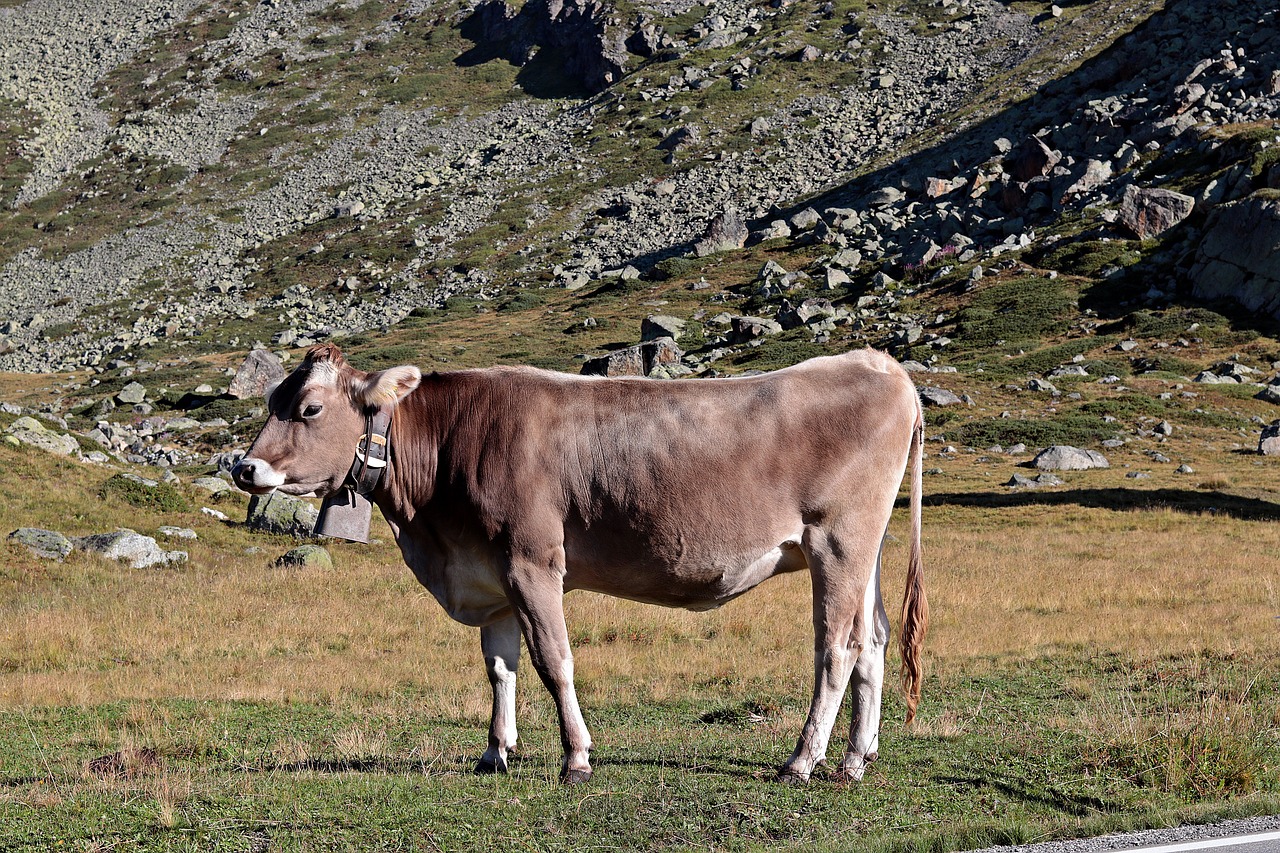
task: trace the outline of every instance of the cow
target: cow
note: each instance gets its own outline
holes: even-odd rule
[[[870,349],[817,358],[773,372],[746,377],[674,381],[576,376],[526,367],[505,366],[424,374],[411,365],[368,373],[352,367],[333,344],[320,344],[269,394],[267,422],[232,474],[246,492],[330,496],[352,487],[356,469],[381,448],[378,477],[366,490],[388,521],[407,566],[455,620],[477,628],[494,701],[488,743],[475,771],[506,772],[509,752],[516,744],[515,683],[522,636],[533,666],[556,703],[563,749],[562,782],[589,781],[592,741],[577,700],[562,596],[573,588],[691,611],[717,608],[777,574],[808,570],[812,581],[815,677],[811,706],[794,752],[776,773],[783,783],[805,782],[825,756],[834,721],[852,678],[852,720],[847,748],[833,778],[857,781],[877,755],[883,681],[890,626],[880,592],[881,551],[898,490],[911,461],[910,540],[900,643],[908,726],[920,701],[922,645],[928,619],[920,546],[923,419],[920,398],[908,374],[890,356]],[[385,436],[370,424],[381,418]]]

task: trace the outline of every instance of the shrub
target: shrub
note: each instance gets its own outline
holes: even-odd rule
[[[992,419],[972,421],[948,433],[948,438],[955,443],[977,447],[1023,443],[1031,447],[1041,447],[1058,444],[1075,445],[1088,445],[1112,437],[1116,430],[1092,415],[1067,414],[1050,420]]]
[[[1051,248],[1033,259],[1039,266],[1076,276],[1091,277],[1107,266],[1130,266],[1142,258],[1135,250],[1137,243],[1117,240],[1105,241],[1098,240],[1077,242]]]
[[[1075,300],[1058,281],[1036,277],[1027,277],[1004,282],[980,294],[972,304],[958,312],[956,333],[961,349],[984,349],[994,347],[1001,341],[1010,342],[1037,340],[1042,337],[1066,332],[1066,316],[1075,308]]]
[[[190,504],[182,494],[171,484],[162,482],[154,486],[147,485],[137,478],[122,474],[116,474],[104,482],[99,491],[99,497],[108,501],[122,501],[135,507],[166,513],[190,512]]]

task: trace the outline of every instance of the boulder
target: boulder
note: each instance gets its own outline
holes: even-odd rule
[[[1259,453],[1266,456],[1280,456],[1280,421],[1276,421],[1263,428],[1260,438],[1258,449]]]
[[[1049,148],[1039,137],[1029,136],[1015,149],[1006,156],[1003,161],[1004,170],[1017,182],[1027,182],[1034,178],[1048,175],[1061,159],[1061,155]]]
[[[266,388],[270,384],[284,378],[285,371],[277,356],[264,349],[255,349],[248,354],[237,371],[228,388],[227,395],[235,399],[245,399],[263,396]]]
[[[1064,445],[1054,445],[1043,450],[1031,461],[1034,467],[1041,470],[1084,470],[1109,467],[1109,461],[1096,451]]]
[[[625,72],[629,48],[642,56],[663,44],[662,33],[650,25],[642,25],[638,31],[625,36],[613,8],[596,0],[529,0],[517,11],[502,0],[487,0],[476,6],[460,28],[463,35],[478,44],[474,54],[490,57],[500,55],[516,66],[523,66],[536,56],[559,64],[558,71],[593,94],[602,91],[620,79]]]
[[[126,384],[116,396],[116,401],[121,404],[134,405],[142,403],[146,396],[146,388],[136,381]]]
[[[72,436],[52,431],[31,416],[24,416],[15,420],[5,431],[15,443],[26,444],[62,456],[77,456],[79,452],[79,444]]]
[[[188,561],[188,554],[183,551],[163,551],[153,537],[144,536],[128,529],[122,529],[109,533],[95,534],[73,540],[73,544],[77,549],[109,559],[127,562],[134,568],[144,568]]]
[[[333,561],[327,550],[320,545],[306,544],[289,550],[275,561],[276,566],[296,566],[329,569],[333,569]]]
[[[250,500],[245,524],[255,531],[289,535],[299,538],[308,538],[313,536],[314,527],[318,517],[318,510],[307,501],[279,492],[275,492],[265,495],[253,495]]]
[[[963,399],[950,391],[942,388],[931,386],[923,386],[919,388],[919,396],[926,407],[936,407],[963,404]]]
[[[739,212],[734,208],[730,207],[712,219],[704,235],[694,246],[694,254],[698,257],[704,257],[719,252],[736,250],[744,247],[750,234]]]
[[[783,331],[782,325],[774,320],[751,316],[733,316],[730,321],[730,328],[728,336],[729,344],[739,344],[770,335],[779,334]]]
[[[641,326],[641,338],[642,342],[654,341],[660,338],[669,338],[673,340],[678,340],[685,330],[686,322],[678,317],[662,315],[651,315],[643,320]]]
[[[1194,297],[1207,301],[1230,300],[1251,311],[1280,318],[1280,197],[1256,195],[1221,205],[1211,214],[1197,249],[1196,262],[1189,273]]]
[[[62,560],[73,550],[72,542],[65,536],[58,532],[36,528],[18,528],[9,534],[8,540],[11,544],[23,546],[39,557],[46,559]]]
[[[676,344],[674,340],[668,337],[661,337],[654,340],[586,360],[580,372],[584,375],[619,376],[649,376],[659,367],[679,362],[684,353]]]
[[[1192,196],[1159,188],[1141,188],[1130,184],[1125,190],[1120,207],[1120,222],[1140,239],[1145,239],[1159,235],[1179,224],[1194,210],[1195,200]]]

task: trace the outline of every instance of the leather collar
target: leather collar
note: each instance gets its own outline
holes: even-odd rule
[[[345,484],[363,497],[368,498],[377,486],[388,463],[389,453],[389,431],[391,419],[390,409],[378,408],[366,413],[365,422],[365,430],[357,444],[354,459]]]

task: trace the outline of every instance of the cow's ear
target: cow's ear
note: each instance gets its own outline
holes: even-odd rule
[[[358,403],[368,406],[394,405],[419,386],[421,379],[421,372],[417,367],[406,365],[391,368],[368,375],[365,379],[357,384],[354,390]]]

